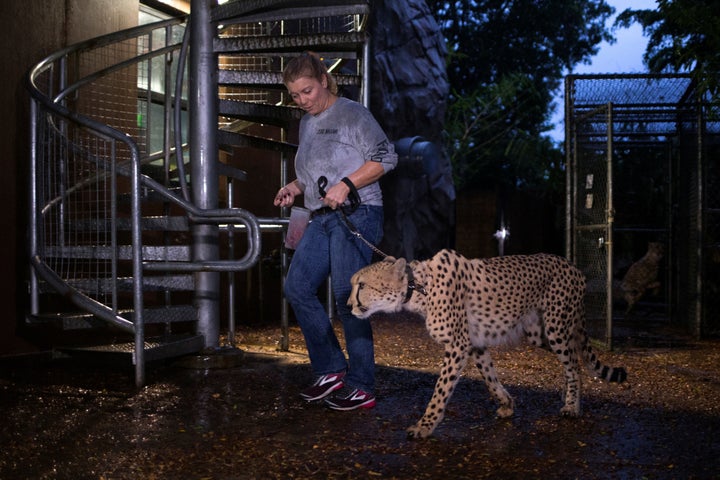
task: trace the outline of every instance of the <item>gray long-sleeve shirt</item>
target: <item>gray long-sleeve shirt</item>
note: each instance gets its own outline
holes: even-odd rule
[[[295,160],[295,168],[297,177],[304,187],[304,201],[306,208],[313,210],[323,207],[318,186],[318,179],[322,176],[327,178],[326,190],[339,182],[341,178],[348,176],[359,168],[367,161],[379,162],[387,173],[397,165],[397,156],[394,151],[394,147],[370,112],[363,105],[340,96],[329,108],[317,115],[306,114],[301,120],[299,133],[300,141]],[[382,194],[377,181],[358,190],[362,204],[382,206]]]

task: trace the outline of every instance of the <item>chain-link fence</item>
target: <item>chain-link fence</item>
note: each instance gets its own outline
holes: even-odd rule
[[[720,284],[720,184],[717,155],[720,145],[720,126],[717,108],[700,95],[690,75],[573,75],[566,78],[567,226],[567,255],[586,273],[588,284],[586,307],[590,334],[611,346],[618,325],[631,326],[641,321],[643,326],[677,324],[699,337],[720,333],[720,322],[712,313],[717,307]]]

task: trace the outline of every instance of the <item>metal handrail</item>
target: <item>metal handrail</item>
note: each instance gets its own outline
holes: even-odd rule
[[[249,251],[241,259],[209,262],[192,262],[193,268],[205,271],[237,271],[251,268],[258,260],[260,253],[260,227],[256,217],[251,213],[241,208],[207,210],[198,208],[193,204],[169,191],[165,186],[145,175],[139,174],[139,165],[142,161],[136,142],[123,132],[83,115],[73,112],[59,102],[80,85],[98,77],[98,72],[66,88],[53,99],[42,93],[35,81],[37,76],[52,66],[52,63],[70,54],[136,37],[159,28],[183,23],[184,17],[140,26],[124,30],[79,43],[51,54],[31,69],[27,77],[29,91],[33,99],[42,104],[45,108],[61,117],[67,118],[80,125],[127,145],[133,157],[131,169],[138,168],[138,192],[140,186],[152,189],[171,202],[185,210],[192,221],[201,224],[212,224],[235,223],[244,225],[248,233]],[[149,58],[150,54],[145,54],[120,63],[118,67]],[[178,44],[152,52],[152,55],[163,55],[170,49],[177,50],[182,46]],[[118,172],[131,176],[131,172],[123,168],[118,168]],[[107,68],[100,71],[104,74],[111,72],[116,68]],[[187,267],[177,267],[177,271],[186,271]]]
[[[39,312],[38,279],[42,280],[78,307],[135,335],[136,382],[141,386],[144,382],[144,368],[143,271],[205,272],[210,271],[227,272],[247,270],[259,261],[261,245],[261,228],[258,220],[252,213],[240,208],[203,209],[171,191],[164,185],[140,172],[144,160],[136,140],[118,129],[69,108],[67,102],[71,95],[104,75],[180,49],[181,43],[166,44],[162,48],[126,59],[88,74],[71,85],[66,85],[68,56],[140,37],[161,28],[182,24],[186,18],[177,18],[124,30],[76,44],[53,53],[31,68],[25,79],[31,99],[31,155],[30,222],[31,308],[33,314]],[[105,305],[71,286],[44,260],[42,247],[39,242],[45,205],[41,205],[37,165],[40,153],[38,129],[54,121],[59,125],[65,122],[70,122],[100,138],[126,146],[130,158],[112,165],[112,170],[98,175],[97,179],[117,175],[130,179],[131,201],[132,286],[134,322],[121,317],[113,305]],[[247,236],[247,250],[242,258],[181,262],[156,262],[142,261],[141,194],[142,190],[152,190],[185,212],[189,220],[197,224],[218,225],[226,224],[241,225]],[[50,78],[45,88],[40,86],[39,78],[47,72]],[[63,190],[58,195],[67,196],[73,191]],[[59,134],[63,127],[53,127]],[[178,161],[182,162],[182,154],[177,154]],[[71,138],[62,140],[71,143]]]
[[[75,53],[139,36],[162,27],[181,24],[187,20],[185,16],[119,31],[70,46],[51,54],[31,69],[27,77],[31,97],[59,116],[67,118],[83,126],[126,144],[133,154],[133,165],[142,162],[136,142],[124,133],[107,125],[70,110],[60,103],[69,94],[88,82],[122,67],[142,61],[152,56],[162,55],[171,50],[180,50],[181,42],[147,54],[138,56],[97,72],[67,87],[52,98],[42,93],[35,81],[38,76],[52,66],[53,62],[57,61],[71,53]],[[138,185],[152,189],[171,202],[185,210],[192,222],[206,224],[238,223],[244,225],[249,233],[248,239],[252,248],[242,259],[222,261],[222,267],[218,266],[219,271],[243,270],[252,267],[259,257],[260,226],[255,216],[246,210],[238,208],[206,210],[198,207],[168,190],[165,186],[145,175],[139,175]],[[197,268],[204,270],[213,269],[205,262],[196,262]],[[122,168],[118,168],[117,172],[124,172],[129,176],[130,172]]]
[[[55,62],[67,56],[72,53],[78,53],[103,46],[134,38],[162,27],[166,27],[175,25],[179,25],[187,21],[185,16],[175,18],[129,28],[74,44],[59,50],[49,55],[32,67],[25,78],[29,83],[29,92],[35,99],[44,103],[49,100],[49,96],[43,94],[35,82],[38,76],[46,70],[52,67]]]

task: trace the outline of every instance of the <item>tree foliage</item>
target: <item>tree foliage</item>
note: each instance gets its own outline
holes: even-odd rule
[[[688,71],[695,75],[701,88],[711,94],[717,102],[719,93],[718,74],[720,70],[720,3],[716,0],[657,0],[657,9],[647,10],[625,10],[617,17],[616,26],[627,27],[636,22],[642,26],[644,34],[649,38],[644,61],[650,71],[655,73]]]
[[[560,167],[560,154],[543,134],[550,130],[553,96],[560,87],[564,72],[589,59],[596,53],[601,42],[614,40],[605,23],[615,10],[602,0],[462,0],[454,2],[428,0],[428,4],[435,12],[448,46],[448,72],[452,93],[448,108],[447,131],[447,146],[452,155],[458,189],[492,185],[545,187]]]
[[[507,75],[496,84],[491,84],[464,95],[454,92],[454,100],[448,111],[445,133],[458,188],[485,188],[497,186],[503,188],[526,187],[531,188],[548,187],[552,190],[560,190],[563,179],[560,170],[562,163],[562,154],[549,138],[531,134],[522,125],[529,115],[541,113],[532,111],[541,109],[540,94],[535,90],[527,76],[519,75]]]

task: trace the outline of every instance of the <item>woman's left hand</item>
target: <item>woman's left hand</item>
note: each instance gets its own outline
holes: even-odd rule
[[[333,209],[336,209],[342,205],[346,201],[349,194],[350,190],[348,186],[342,182],[334,185],[328,189],[325,196],[323,200],[324,205],[328,206]]]
[[[279,189],[274,198],[273,203],[276,206],[285,207],[289,207],[293,205],[294,199],[297,195],[302,194],[302,189],[298,185],[296,180],[289,183],[283,187]]]

